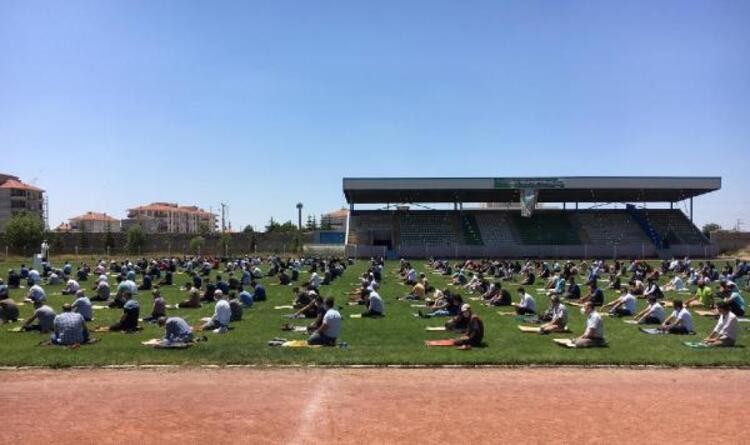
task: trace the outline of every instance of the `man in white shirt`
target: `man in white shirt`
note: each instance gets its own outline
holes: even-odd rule
[[[554,332],[565,332],[568,318],[566,306],[561,303],[559,296],[553,295],[551,298],[551,311],[552,319],[548,322],[540,326],[540,334],[548,334]]]
[[[682,300],[677,299],[673,301],[674,311],[662,324],[659,329],[667,333],[674,334],[689,334],[693,332],[693,323],[691,314],[684,306]]]
[[[704,343],[709,346],[728,347],[734,346],[737,340],[738,328],[738,320],[736,315],[731,312],[729,304],[722,301],[717,304],[717,308],[720,315],[718,322],[710,335],[704,339]]]
[[[384,303],[382,297],[374,290],[368,288],[363,291],[365,295],[365,299],[367,303],[368,307],[367,311],[362,314],[363,317],[380,317],[384,316]]]
[[[662,305],[657,300],[656,296],[650,296],[648,299],[648,307],[635,316],[634,320],[640,324],[655,324],[660,325],[664,322],[665,316],[665,311]]]
[[[67,282],[65,287],[61,292],[62,295],[74,295],[81,289],[80,285],[76,280],[70,279]]]
[[[621,296],[609,303],[602,306],[601,310],[609,310],[610,315],[619,317],[636,315],[636,297],[626,290],[626,294]]]
[[[518,287],[518,293],[520,297],[520,303],[512,303],[510,304],[516,308],[516,313],[519,315],[532,314],[536,314],[536,310],[535,301],[533,297],[525,291],[523,287]]]
[[[664,288],[665,291],[683,291],[685,288],[683,279],[678,275],[675,275],[673,278]]]
[[[310,277],[309,281],[309,285],[313,287],[316,290],[318,290],[322,282],[322,278],[316,273],[318,272],[313,272]]]
[[[321,326],[308,338],[308,344],[312,345],[335,346],[336,340],[340,335],[342,320],[340,313],[334,308],[334,300],[331,296],[325,299],[324,305],[326,312],[323,318]]]
[[[216,302],[214,314],[202,327],[202,331],[213,330],[217,333],[224,333],[228,332],[230,320],[231,320],[231,308],[229,303],[225,298],[223,292],[220,290],[216,290],[214,294],[214,298]]]
[[[602,346],[606,345],[606,341],[604,339],[604,332],[603,321],[600,315],[595,309],[593,302],[589,301],[584,304],[584,313],[587,317],[585,333],[574,340],[575,347],[580,348],[585,348],[589,347]]]

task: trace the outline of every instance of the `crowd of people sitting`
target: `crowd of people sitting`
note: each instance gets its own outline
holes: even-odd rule
[[[568,332],[568,305],[580,306],[586,318],[585,332],[574,341],[578,348],[605,345],[602,316],[631,317],[636,324],[655,326],[666,334],[685,334],[695,332],[691,309],[705,310],[718,319],[716,327],[704,341],[710,346],[732,346],[736,341],[738,320],[745,315],[746,307],[739,283],[749,286],[750,268],[745,260],[718,266],[710,261],[694,262],[687,258],[654,264],[646,261],[567,261],[563,262],[492,260],[454,261],[431,259],[421,274],[408,260],[401,260],[395,275],[409,290],[403,295],[394,297],[420,307],[414,315],[424,319],[445,318],[444,328],[457,334],[456,345],[480,347],[484,339],[484,323],[471,307],[468,298],[488,307],[509,307],[515,315],[538,322],[540,334]],[[97,327],[96,331],[134,332],[141,329],[141,323],[153,323],[164,327],[164,340],[193,339],[193,330],[227,333],[242,319],[244,311],[267,299],[266,285],[291,286],[292,317],[309,319],[306,329],[310,345],[333,345],[341,333],[342,319],[333,296],[325,297],[320,289],[342,276],[352,260],[333,258],[285,258],[270,256],[231,258],[196,257],[142,258],[136,261],[100,261],[90,266],[85,262],[75,269],[69,261],[58,269],[45,262],[39,271],[24,265],[18,270],[8,270],[7,284],[0,280],[0,322],[16,322],[19,318],[18,304],[8,296],[8,289],[27,286],[26,298],[34,307],[33,314],[21,324],[21,330],[50,333],[52,343],[67,345],[85,343],[91,339],[86,324],[94,320],[94,302],[123,312],[113,324]],[[385,277],[383,258],[372,258],[354,289],[346,295],[349,305],[362,307],[358,317],[381,318],[386,317],[385,300],[378,292]],[[168,314],[171,308],[196,309],[213,304],[213,316],[191,326],[184,318]],[[63,285],[61,293],[73,299],[61,306],[59,315],[48,303],[44,286]],[[174,286],[177,273],[185,278],[178,286],[185,297],[173,307],[167,304],[161,292],[165,287]],[[151,311],[142,320],[139,293],[151,295]],[[449,285],[440,290],[430,283],[428,274],[440,275]],[[603,285],[620,295],[606,303]],[[683,293],[685,297],[666,301],[665,292]],[[547,311],[539,313],[539,297],[545,299]],[[647,301],[647,307],[639,312],[637,306],[639,298]],[[665,313],[668,306],[674,307],[670,316]],[[113,275],[115,285],[110,292],[110,280]],[[658,284],[670,277],[663,289]]]
[[[273,255],[266,258],[254,257],[223,259],[208,257],[144,259],[132,262],[99,261],[93,268],[84,262],[74,272],[71,263],[67,262],[60,268],[55,268],[45,261],[39,271],[22,265],[20,270],[9,269],[7,284],[0,280],[0,323],[12,323],[19,320],[19,303],[10,298],[8,290],[29,287],[24,298],[34,306],[34,313],[20,325],[19,331],[36,331],[51,335],[51,343],[69,346],[83,344],[92,340],[86,323],[93,320],[94,302],[104,304],[109,308],[123,311],[115,323],[96,328],[97,332],[106,331],[134,332],[141,329],[140,323],[154,323],[165,328],[164,340],[192,339],[193,329],[223,333],[230,331],[232,323],[241,321],[244,310],[267,298],[261,279],[269,282],[277,278],[279,285],[291,285],[300,281],[300,272],[304,267],[310,274],[309,279],[301,283],[311,301],[321,301],[320,306],[332,308],[333,302],[323,302],[318,294],[320,287],[331,283],[343,274],[349,262],[336,258],[284,258]],[[162,288],[175,285],[175,277],[177,273],[186,275],[188,279],[180,289],[187,297],[174,307],[184,309],[199,308],[208,303],[214,303],[214,314],[193,328],[184,318],[168,315],[168,307],[162,295]],[[63,285],[61,295],[74,297],[72,303],[63,303],[59,314],[49,305],[45,285]],[[138,299],[139,293],[151,293],[152,305],[149,315],[141,319],[141,306]],[[319,334],[336,334],[330,315],[325,321]],[[110,292],[110,275],[114,276],[115,290]],[[87,289],[81,284],[89,281],[93,284]],[[217,274],[213,282],[209,276],[213,273]]]
[[[649,262],[636,260],[625,262],[616,260],[608,263],[602,260],[576,263],[572,261],[549,263],[545,261],[469,260],[452,263],[448,260],[430,259],[427,266],[434,273],[448,278],[451,285],[477,297],[473,298],[488,306],[512,306],[518,316],[536,316],[540,334],[565,331],[568,318],[565,303],[580,306],[587,319],[585,333],[575,341],[577,347],[599,346],[606,343],[603,339],[603,325],[599,311],[606,315],[616,317],[633,317],[634,323],[656,325],[660,332],[674,334],[686,334],[694,332],[690,308],[703,308],[706,314],[718,317],[717,325],[704,343],[711,346],[726,346],[735,344],[737,318],[745,316],[746,306],[738,282],[745,281],[745,289],[750,289],[750,267],[746,261],[727,262],[720,268],[710,261],[694,262],[688,258],[663,261],[655,268]],[[406,284],[413,285],[412,290],[404,299],[425,300],[429,309],[425,315],[421,311],[416,315],[425,317],[449,315],[456,317],[456,305],[461,303],[463,297],[447,289],[441,290],[430,287],[424,274],[419,274],[406,262],[402,262],[402,272]],[[535,297],[527,291],[526,286],[539,285],[548,299],[548,311],[538,316]],[[687,293],[688,300],[676,299],[666,303],[664,295],[668,291]],[[503,287],[503,283],[517,283],[518,300],[514,303],[511,293]],[[620,295],[608,303],[605,303],[603,284]],[[637,313],[637,299],[647,299],[647,308]],[[662,290],[659,285],[660,277],[672,275]],[[665,305],[672,305],[674,309],[671,315],[666,317]],[[690,295],[689,286],[694,286],[695,291]],[[582,293],[578,280],[587,291]]]

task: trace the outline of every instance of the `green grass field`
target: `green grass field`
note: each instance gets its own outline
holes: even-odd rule
[[[263,279],[269,299],[245,311],[243,322],[234,323],[234,330],[224,335],[208,333],[209,341],[187,350],[155,350],[141,345],[140,341],[162,336],[162,331],[157,326],[146,324],[144,330],[135,334],[95,333],[101,342],[75,350],[37,345],[46,335],[8,332],[9,325],[0,326],[0,366],[48,366],[53,367],[124,364],[182,364],[187,365],[224,364],[413,365],[465,365],[498,364],[591,365],[744,366],[750,365],[750,349],[746,348],[746,325],[741,324],[739,347],[720,349],[692,349],[681,345],[682,340],[698,341],[708,334],[714,323],[714,319],[694,316],[697,336],[654,336],[640,333],[636,327],[605,316],[605,333],[610,347],[585,350],[568,350],[555,345],[551,339],[570,335],[541,336],[521,333],[516,327],[519,323],[512,317],[497,315],[496,308],[487,308],[471,300],[472,307],[484,319],[486,347],[465,351],[448,348],[426,348],[423,340],[450,337],[447,332],[426,332],[424,327],[442,325],[445,319],[439,318],[428,320],[415,318],[410,303],[395,300],[407,293],[408,288],[400,284],[394,275],[398,263],[394,261],[387,264],[380,292],[386,303],[386,317],[382,319],[350,319],[349,314],[361,312],[362,306],[347,306],[345,293],[352,289],[358,277],[367,267],[366,262],[358,262],[348,268],[344,276],[332,285],[323,287],[322,295],[335,297],[345,319],[341,340],[349,343],[349,348],[292,349],[268,347],[266,342],[276,336],[301,340],[305,335],[281,331],[280,326],[289,320],[283,317],[289,310],[275,310],[274,305],[291,304],[292,297],[291,287],[274,286],[275,279]],[[168,304],[175,304],[186,296],[178,289],[189,278],[183,274],[175,274],[175,286],[161,288]],[[170,314],[182,316],[191,324],[213,313],[213,304],[199,309],[169,310]],[[60,295],[61,286],[46,286],[49,304],[58,312],[63,303],[72,301],[73,297]],[[89,326],[110,324],[121,315],[120,310],[95,310],[95,319]],[[576,307],[570,307],[570,326],[576,336],[582,332],[584,319]],[[142,316],[147,315],[152,307],[150,291],[138,294]],[[547,298],[532,291],[544,285],[538,283],[530,288],[540,310],[547,307]],[[427,275],[433,285],[443,288],[447,281],[438,275]],[[21,302],[26,289],[11,290],[11,298]],[[28,304],[21,308],[22,317],[28,318],[33,308]],[[9,267],[18,267],[18,262],[0,263],[4,275]],[[505,284],[516,300],[515,284]],[[418,271],[425,271],[424,262],[414,262]],[[614,298],[614,291],[606,291],[606,302]],[[86,290],[92,286],[92,281],[80,283]],[[677,294],[669,292],[667,298],[675,298]],[[646,304],[640,300],[639,311]],[[306,320],[296,320],[301,326]],[[114,277],[110,281],[114,290]]]

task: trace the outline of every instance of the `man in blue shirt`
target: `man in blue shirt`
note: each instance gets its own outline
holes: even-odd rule
[[[83,317],[85,321],[91,321],[93,318],[92,309],[92,305],[88,297],[85,296],[83,290],[78,290],[76,293],[76,298],[72,305],[74,312],[79,313]]]
[[[261,301],[265,301],[266,299],[266,292],[262,285],[259,283],[254,282],[256,281],[251,281],[251,287],[253,287],[254,288],[253,299],[254,302]]]
[[[64,304],[62,308],[63,312],[55,317],[54,322],[54,332],[51,338],[53,344],[68,346],[87,343],[89,340],[89,334],[85,324],[84,318],[78,313],[73,312],[73,307],[69,304]]]
[[[243,287],[239,287],[239,299],[243,306],[247,308],[248,308],[252,307],[254,302],[253,297],[248,291],[243,289]]]
[[[159,317],[158,322],[159,326],[165,327],[165,332],[164,341],[171,343],[191,343],[193,340],[193,334],[192,329],[184,319],[180,317]]]
[[[132,298],[132,295],[126,291],[125,296],[126,301],[123,307],[123,314],[118,322],[109,326],[109,331],[117,331],[132,332],[138,330],[138,326],[140,309],[138,302]]]
[[[225,281],[223,279],[221,276],[217,276],[216,289],[221,290],[224,295],[228,295],[230,290],[229,284]]]

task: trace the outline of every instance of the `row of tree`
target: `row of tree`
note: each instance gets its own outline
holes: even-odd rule
[[[264,228],[265,233],[293,233],[300,232],[298,228],[290,219],[283,223],[278,223],[272,216]],[[317,218],[312,215],[308,215],[306,223],[302,230],[309,232],[317,230],[331,230],[332,228],[330,222],[326,219],[322,224],[318,224]],[[252,225],[247,225],[243,230],[244,233],[257,233]]]
[[[42,220],[30,213],[20,212],[12,216],[6,225],[4,233],[0,234],[3,244],[8,245],[13,252],[26,255],[37,252],[43,240],[47,240],[54,250],[62,250],[62,242],[57,236],[56,232],[47,231]],[[127,240],[125,247],[128,253],[141,253],[148,236],[140,225],[136,224],[129,227],[126,233]],[[290,220],[280,225],[272,217],[265,229],[267,233],[298,234],[299,230]],[[211,232],[207,227],[199,227],[198,235],[190,240],[190,249],[196,253],[201,253],[206,241],[205,237]],[[82,222],[78,236],[77,245],[82,251],[90,247],[89,233],[86,229],[85,222]],[[105,235],[105,246],[109,249],[115,249],[116,245],[115,235],[107,228]],[[223,234],[221,238],[221,246],[225,254],[229,251],[231,240],[230,234]],[[255,233],[252,226],[246,226],[244,233]],[[314,221],[307,227],[316,227]],[[300,241],[295,237],[297,245]]]
[[[46,231],[43,221],[35,215],[23,211],[12,216],[7,223],[3,235],[3,242],[16,253],[25,254],[37,252],[42,242],[46,239],[53,248],[59,249],[60,240],[55,232]],[[131,253],[139,253],[146,243],[146,233],[140,225],[132,225],[127,232],[126,250]],[[78,246],[83,249],[89,246],[88,234],[83,225],[78,238]],[[109,248],[115,248],[115,238],[112,232],[107,229],[105,241],[105,246]]]

